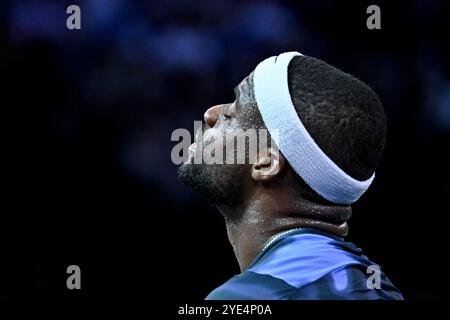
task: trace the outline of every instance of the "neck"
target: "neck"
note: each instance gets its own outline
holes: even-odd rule
[[[241,271],[245,270],[273,237],[281,232],[292,229],[305,227],[317,229],[343,237],[348,233],[348,226],[346,222],[350,217],[352,210],[350,206],[339,206],[318,204],[304,199],[300,199],[284,189],[283,192],[258,192],[242,206],[232,208],[228,207],[218,207],[225,218],[228,237],[238,261]]]

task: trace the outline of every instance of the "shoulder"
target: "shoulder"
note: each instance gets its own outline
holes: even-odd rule
[[[297,293],[291,296],[290,299],[303,300],[393,300],[403,300],[403,297],[399,291],[386,276],[383,272],[380,272],[378,281],[375,283],[370,279],[364,267],[359,265],[352,265],[331,272],[319,279],[303,287],[298,289]]]
[[[261,274],[250,271],[244,271],[244,272],[232,278],[219,287],[212,291],[206,298],[208,300],[277,300],[288,299],[293,295],[297,294],[298,290],[284,281],[266,274]]]

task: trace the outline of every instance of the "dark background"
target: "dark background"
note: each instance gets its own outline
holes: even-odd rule
[[[79,296],[95,299],[106,297],[158,297],[163,300],[190,301],[203,298],[214,288],[239,271],[220,214],[176,179],[177,168],[170,160],[172,130],[179,128],[193,129],[193,120],[200,120],[205,109],[214,104],[233,101],[233,88],[263,59],[282,52],[295,50],[324,60],[356,76],[371,86],[380,96],[387,114],[389,131],[386,150],[372,188],[355,206],[348,239],[364,249],[366,254],[381,266],[409,300],[426,300],[439,298],[448,273],[445,269],[447,228],[444,220],[449,213],[450,181],[450,58],[448,46],[449,6],[448,1],[338,1],[189,1],[185,0],[141,1],[109,0],[59,1],[3,1],[0,5],[1,117],[4,142],[2,146],[3,170],[2,212],[0,216],[1,265],[0,298],[45,297],[52,298]],[[82,290],[70,292],[66,287],[66,267],[72,264],[80,265],[82,273]],[[82,14],[82,29],[71,31],[66,28],[66,7],[70,4],[80,5]],[[381,7],[381,30],[368,30],[366,9],[372,3]]]

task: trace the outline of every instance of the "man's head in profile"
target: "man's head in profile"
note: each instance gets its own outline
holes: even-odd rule
[[[187,185],[201,194],[221,212],[225,219],[228,235],[242,272],[211,293],[208,299],[401,299],[400,293],[378,268],[380,288],[370,288],[368,268],[376,265],[361,254],[360,249],[342,239],[348,234],[347,221],[352,214],[351,205],[364,193],[371,183],[385,144],[386,134],[386,118],[378,97],[370,88],[359,80],[318,59],[291,52],[266,59],[235,88],[235,101],[210,107],[204,114],[205,129],[196,135],[196,141],[190,148],[190,156],[179,169],[179,177]],[[195,162],[194,155],[211,149],[212,145],[220,146],[214,150],[223,150],[223,163]],[[258,145],[253,158],[246,132],[250,129],[257,131]],[[234,133],[237,141],[244,134],[244,147],[224,142],[230,133]],[[227,162],[224,157],[231,154],[233,159],[243,155],[245,163]]]

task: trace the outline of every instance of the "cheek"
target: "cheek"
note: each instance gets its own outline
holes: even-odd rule
[[[244,130],[255,127],[254,117],[252,112],[248,110],[241,110],[236,120],[236,126]]]

